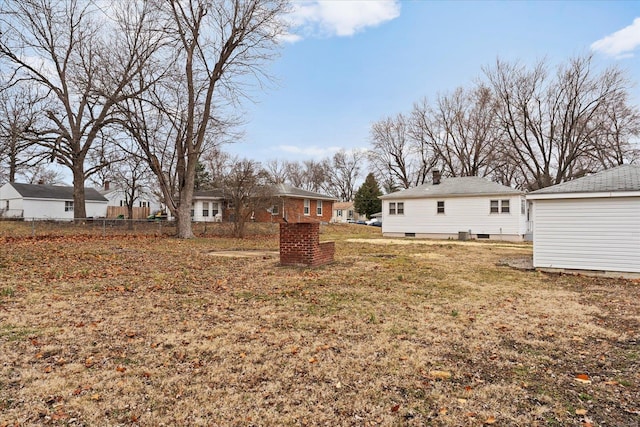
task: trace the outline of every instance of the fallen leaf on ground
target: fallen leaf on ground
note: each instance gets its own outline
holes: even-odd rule
[[[434,371],[429,371],[429,376],[430,376],[435,379],[443,380],[450,379],[452,375],[451,373],[447,371],[433,370]]]
[[[575,412],[576,415],[585,415],[587,412],[587,410],[585,409],[576,409]]]
[[[576,381],[586,384],[590,384],[592,382],[587,374],[578,374],[575,378]]]

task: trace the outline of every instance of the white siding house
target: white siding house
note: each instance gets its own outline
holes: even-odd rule
[[[438,239],[459,238],[522,241],[527,231],[526,203],[523,192],[479,177],[440,178],[434,175],[434,181],[420,186],[382,196],[382,232],[384,236],[434,238]]]
[[[36,184],[6,183],[0,189],[0,216],[7,218],[22,218],[26,220],[42,220],[46,219],[67,220],[73,219],[74,215],[73,187],[67,186],[57,186]],[[105,217],[108,201],[96,190],[92,188],[85,188],[85,204],[87,217]]]
[[[533,202],[534,267],[549,270],[580,270],[616,273],[640,273],[640,166],[624,165],[609,170],[530,193],[527,198]]]
[[[209,190],[207,191],[198,191],[194,193],[191,216],[193,221],[198,222],[222,222],[224,195],[221,190]]]
[[[117,213],[122,213],[126,212],[128,194],[131,192],[119,187],[111,187],[109,182],[105,182],[105,186],[100,192],[108,201],[109,212],[112,207],[121,208]],[[164,209],[157,196],[153,195],[151,191],[145,188],[137,188],[135,194],[135,199],[133,205],[134,209],[144,208],[148,208],[148,214],[154,214]]]
[[[333,211],[331,221],[333,223],[344,223],[351,222],[362,221],[366,220],[366,215],[361,215],[355,211],[354,202],[350,201],[351,202],[335,202],[333,205]]]

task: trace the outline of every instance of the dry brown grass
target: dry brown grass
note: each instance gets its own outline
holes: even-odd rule
[[[459,245],[444,241],[433,244],[370,244],[367,239],[380,239],[380,230],[362,226],[332,226],[323,228],[322,240],[336,240],[336,263],[317,269],[279,267],[277,257],[210,257],[211,250],[277,250],[277,235],[263,235],[245,239],[203,238],[186,241],[150,236],[80,236],[0,237],[0,425],[38,425],[356,425],[637,425],[640,418],[640,363],[640,288],[638,282],[518,271],[498,265],[501,259],[526,255],[530,245]]]

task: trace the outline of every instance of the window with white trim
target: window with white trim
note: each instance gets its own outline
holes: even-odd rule
[[[343,216],[343,212],[342,209],[337,209],[336,211],[336,215],[337,217],[341,217]]]
[[[304,199],[304,203],[303,212],[304,215],[310,215],[310,200],[308,199]]]
[[[390,202],[389,205],[389,215],[403,215],[404,213],[404,202]]]
[[[504,199],[502,200],[490,200],[490,214],[506,214],[510,213],[510,200],[508,199]]]
[[[437,201],[437,214],[445,214],[445,201]]]
[[[317,214],[318,216],[322,216],[323,201],[321,200],[317,200],[317,210],[316,208]]]
[[[74,209],[74,202],[72,201],[65,201],[65,212],[72,212]]]
[[[202,216],[204,217],[208,217],[209,215],[209,202],[203,202],[202,205]]]
[[[490,213],[493,214],[498,214],[499,212],[499,200],[491,200],[490,203]]]

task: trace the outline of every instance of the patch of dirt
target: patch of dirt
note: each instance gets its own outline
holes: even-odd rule
[[[243,250],[233,250],[229,251],[211,251],[206,253],[207,255],[212,256],[222,257],[243,258],[250,258],[261,257],[264,259],[269,259],[279,257],[279,252],[275,251],[265,251],[253,250],[249,251]]]

